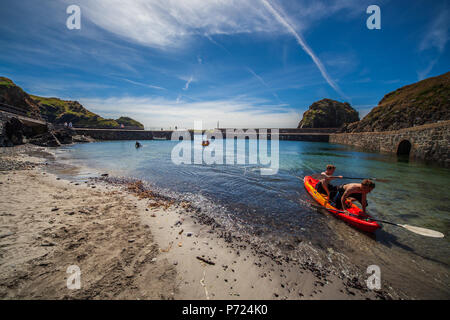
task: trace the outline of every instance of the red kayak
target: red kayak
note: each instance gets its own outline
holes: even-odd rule
[[[351,225],[356,228],[363,231],[373,233],[381,226],[375,221],[371,220],[371,216],[363,213],[363,211],[357,206],[348,200],[347,203],[351,206],[346,210],[351,214],[344,213],[330,204],[327,196],[318,192],[315,187],[319,180],[315,179],[310,176],[306,176],[304,179],[304,185],[309,194],[322,206],[335,216]]]

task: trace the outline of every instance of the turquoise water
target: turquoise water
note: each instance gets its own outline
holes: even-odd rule
[[[450,222],[450,196],[446,187],[450,181],[450,170],[415,162],[401,161],[395,157],[381,154],[360,152],[346,146],[323,143],[288,141],[279,141],[279,172],[275,175],[260,175],[259,165],[224,165],[189,164],[175,165],[171,160],[171,151],[178,142],[166,141],[141,141],[143,148],[135,150],[134,141],[113,141],[87,144],[77,144],[58,151],[58,157],[117,175],[134,177],[151,182],[154,186],[181,196],[186,195],[213,203],[210,214],[237,217],[255,233],[281,238],[298,235],[323,248],[341,246],[342,251],[350,253],[356,251],[355,260],[380,260],[387,264],[404,263],[406,267],[410,260],[421,261],[419,268],[430,268],[448,278],[448,271],[450,247],[448,237]],[[374,217],[403,224],[410,224],[438,230],[447,236],[443,239],[426,238],[391,226],[386,225],[371,238],[364,234],[355,233],[353,229],[324,212],[311,208],[308,204],[311,200],[299,178],[322,171],[330,163],[338,166],[335,174],[352,177],[375,177],[389,180],[389,182],[377,182],[374,190],[368,197],[369,205],[368,210]],[[356,182],[353,180],[343,180],[334,183]]]

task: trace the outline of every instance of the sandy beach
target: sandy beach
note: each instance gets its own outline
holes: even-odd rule
[[[396,299],[402,297],[392,292],[368,290],[362,279],[348,279],[324,272],[312,263],[279,258],[256,252],[244,240],[234,239],[218,224],[205,217],[189,203],[165,198],[144,189],[140,182],[120,184],[107,177],[82,181],[61,178],[51,172],[51,156],[46,149],[25,145],[2,153],[0,167],[0,298],[5,299],[259,299]],[[67,289],[67,267],[77,265],[81,272],[81,289]]]

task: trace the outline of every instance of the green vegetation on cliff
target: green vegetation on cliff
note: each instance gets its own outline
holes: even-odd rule
[[[19,86],[15,85],[13,81],[5,77],[0,77],[0,103],[15,107],[17,109],[22,113],[30,117],[36,118],[40,118],[39,108],[30,96],[24,91]]]
[[[85,108],[77,101],[67,101],[52,97],[53,98],[49,98],[34,96],[30,96],[39,103],[41,114],[47,118],[49,122],[60,124],[72,122],[73,126],[89,127],[112,128],[118,128],[121,126],[114,119],[105,119],[96,114],[91,112]]]
[[[385,131],[396,130],[431,123],[437,122],[441,120],[450,120],[450,71],[439,76],[426,79],[410,85],[405,86],[385,95],[376,107],[360,121],[347,126],[346,132],[362,132]]]
[[[38,117],[43,116],[51,123],[60,124],[72,122],[73,126],[89,127],[94,128],[120,128],[121,124],[127,127],[131,127],[143,129],[144,127],[141,123],[128,117],[122,117],[116,120],[112,119],[106,119],[86,109],[78,101],[68,101],[53,97],[47,98],[33,95],[29,95],[18,86],[11,80],[4,77],[0,77],[0,102],[22,109],[30,115],[34,115]]]
[[[38,102],[41,110],[41,114],[47,117],[48,121],[59,124],[72,122],[73,126],[105,128],[120,128],[121,123],[125,126],[137,127],[143,129],[144,127],[141,123],[128,117],[122,117],[116,120],[112,119],[106,119],[86,109],[78,101],[67,101],[56,98],[49,98],[34,96],[30,96]]]
[[[5,77],[0,77],[0,90],[3,86],[3,88],[8,88],[14,86],[14,83],[9,79]]]
[[[117,119],[116,118],[116,122],[125,126],[132,127],[137,127],[143,129],[144,127],[141,123],[131,118],[127,117],[121,117]]]
[[[349,103],[344,103],[329,99],[323,99],[313,103],[303,115],[303,117],[298,126],[298,128],[337,128],[349,123],[354,122],[359,120],[359,116],[357,111],[351,107]]]

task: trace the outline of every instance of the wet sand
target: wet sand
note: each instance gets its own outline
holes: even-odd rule
[[[362,277],[348,277],[328,272],[309,255],[303,259],[293,259],[280,255],[270,254],[252,246],[247,239],[233,236],[226,228],[212,218],[204,215],[190,203],[164,197],[133,182],[104,177],[87,181],[72,179],[62,179],[60,175],[51,173],[62,169],[54,168],[46,149],[26,146],[0,153],[0,298],[5,299],[299,299],[395,299],[407,297],[392,290],[369,291]],[[67,269],[71,265],[78,265],[81,271],[81,289],[69,290],[66,285],[68,276]],[[307,243],[299,243],[297,250],[315,250]]]

